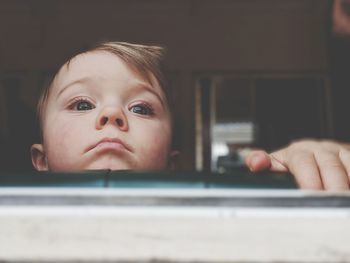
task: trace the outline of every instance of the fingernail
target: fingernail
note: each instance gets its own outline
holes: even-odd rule
[[[259,161],[259,157],[257,156],[253,156],[250,161],[249,168],[251,171],[255,171],[256,166],[257,166]]]

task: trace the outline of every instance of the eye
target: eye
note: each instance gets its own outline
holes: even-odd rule
[[[80,101],[82,102],[78,102],[76,106],[76,109],[79,111],[84,111],[93,109],[94,107],[90,102],[86,101]]]
[[[77,98],[70,104],[69,108],[70,110],[79,111],[87,111],[91,110],[95,108],[95,105],[86,98]]]
[[[134,113],[141,115],[143,115],[152,116],[154,113],[153,108],[147,104],[141,103],[142,104],[138,104],[131,107],[130,108],[129,110]]]

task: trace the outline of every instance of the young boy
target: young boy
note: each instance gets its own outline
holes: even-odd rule
[[[98,45],[74,56],[62,65],[47,88],[42,93],[38,106],[38,112],[42,135],[42,142],[31,146],[32,163],[38,171],[77,171],[95,169],[104,169],[119,170],[123,169],[146,170],[161,170],[169,167],[172,155],[171,148],[172,127],[170,110],[164,88],[164,77],[160,69],[160,65],[163,54],[162,48],[154,46],[147,46],[118,42],[111,42]]]
[[[40,171],[78,171],[92,169],[107,169],[160,170],[169,168],[175,153],[171,151],[171,115],[164,87],[164,78],[160,68],[163,51],[160,47],[136,45],[116,42],[102,44],[74,56],[62,65],[47,88],[43,91],[38,106],[38,110],[42,136],[42,143],[32,145],[31,152],[33,166]],[[339,190],[349,189],[350,159],[350,148],[333,142],[300,141],[270,155],[263,151],[253,152],[247,159],[247,164],[253,172],[269,168],[274,171],[288,171],[292,172],[301,188]]]

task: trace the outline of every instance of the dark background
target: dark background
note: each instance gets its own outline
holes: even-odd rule
[[[270,150],[275,149],[293,140],[304,137],[329,138],[346,141],[350,139],[350,125],[348,119],[350,93],[348,72],[350,57],[348,36],[336,34],[332,31],[332,1],[320,0],[153,0],[76,0],[72,1],[0,0],[0,171],[32,171],[29,148],[31,144],[38,141],[38,131],[35,120],[35,106],[42,85],[56,63],[73,50],[98,41],[111,40],[164,45],[169,49],[166,63],[175,107],[175,147],[181,151],[179,170],[193,170],[196,166],[196,155],[203,153],[196,151],[196,122],[198,118],[196,92],[199,83],[211,82],[213,76],[238,76],[254,84],[251,92],[243,88],[235,89],[235,79],[232,90],[222,97],[226,99],[232,97],[232,105],[218,107],[224,116],[231,113],[238,119],[248,118],[257,123],[260,133],[254,145]]]

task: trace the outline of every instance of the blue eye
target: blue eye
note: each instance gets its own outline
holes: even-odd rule
[[[69,108],[72,110],[77,111],[87,111],[91,110],[95,108],[95,105],[88,100],[84,98],[78,98],[71,104]]]
[[[76,106],[76,110],[81,111],[85,111],[93,109],[94,107],[90,102],[86,101],[80,101],[82,102],[78,102]]]
[[[129,110],[134,113],[141,115],[145,115],[150,116],[154,114],[154,112],[152,108],[148,105],[144,104],[137,104],[139,105],[132,106]]]

